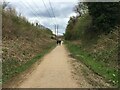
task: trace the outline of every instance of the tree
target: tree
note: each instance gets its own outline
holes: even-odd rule
[[[5,2],[5,0],[2,5],[2,9],[4,9],[8,6],[9,2]]]
[[[104,2],[98,2],[100,3],[96,2],[89,3],[91,2],[85,4],[89,7],[88,8],[89,14],[92,16],[93,24],[94,27],[98,27],[96,28],[101,32],[108,32],[112,30],[110,29],[117,25],[120,24],[120,3],[114,2],[106,2],[108,3]]]
[[[68,24],[66,29],[65,38],[66,40],[70,40],[75,39],[76,35],[75,34],[75,30],[73,30],[75,23],[76,25],[77,19],[75,16],[73,16],[69,18],[71,19],[68,21]]]
[[[75,6],[74,11],[79,15],[77,16],[81,16],[85,14],[86,12],[87,14],[88,9],[87,11],[87,7],[84,3],[80,2],[79,1],[78,5]]]

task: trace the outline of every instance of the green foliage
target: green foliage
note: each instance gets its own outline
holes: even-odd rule
[[[108,3],[104,2],[99,3],[101,2],[97,3],[99,2],[95,2],[93,3],[85,3],[87,4],[89,13],[92,17],[93,21],[93,26],[98,30],[96,31],[100,33],[104,32],[108,33],[109,32],[113,29],[110,28],[116,27],[115,26],[120,24],[120,8],[119,10],[120,6],[120,3],[114,2],[110,2],[109,3],[107,2]]]
[[[70,40],[74,39],[75,34],[73,28],[74,30],[74,26],[76,22],[77,18],[73,16],[72,18],[71,16],[69,22],[68,20],[68,25],[66,29],[65,38],[65,39]]]
[[[96,73],[104,77],[107,81],[112,83],[114,85],[118,85],[118,70],[112,67],[107,65],[108,64],[102,61],[99,61],[95,58],[90,55],[90,53],[89,53],[84,50],[83,49],[81,46],[73,44],[74,43],[68,42],[67,41],[66,45],[68,49],[74,57],[82,62],[92,70]]]
[[[75,12],[79,13],[83,13],[81,12],[86,11],[85,13],[79,16],[75,17],[71,17],[68,23],[68,25],[66,29],[65,38],[67,40],[73,40],[81,38],[85,37],[84,38],[84,39],[87,38],[85,39],[93,40],[94,38],[98,38],[99,35],[103,33],[107,34],[111,32],[110,31],[114,30],[115,26],[119,25],[120,23],[120,3],[111,2],[107,3],[103,2],[99,3],[97,2],[89,3],[91,2],[87,3],[89,2],[85,3],[77,3],[79,4],[75,7],[75,9],[76,7]],[[86,7],[87,4],[88,9]],[[88,14],[87,11],[87,9],[88,10]]]
[[[84,34],[85,30],[86,30],[90,27],[92,19],[91,21],[91,18],[89,14],[84,14],[83,16],[79,17],[76,18],[74,16],[75,20],[74,18],[74,21],[70,19],[70,22],[69,20],[68,25],[66,29],[65,38],[67,40],[73,40],[82,38]]]
[[[95,72],[100,75],[101,75],[106,79],[113,83],[115,85],[119,84],[118,83],[118,61],[118,49],[120,45],[119,46],[118,39],[119,35],[118,34],[120,30],[120,28],[118,27],[120,23],[120,3],[110,3],[112,2],[106,3],[97,3],[99,2],[87,3],[85,2],[84,4],[88,6],[88,10],[89,12],[78,17],[78,15],[75,19],[75,23],[71,22],[71,18],[66,29],[65,38],[67,40],[71,40],[71,43],[68,43],[67,46],[70,51],[73,55],[73,56],[79,60],[80,60],[93,70]],[[79,4],[79,2],[77,8],[79,8],[79,10],[81,10]]]

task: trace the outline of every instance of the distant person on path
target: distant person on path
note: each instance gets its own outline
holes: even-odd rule
[[[59,38],[57,41],[57,45],[61,45],[61,40]]]
[[[61,40],[59,40],[59,45],[61,45]]]
[[[61,41],[61,45],[63,45],[63,41]]]
[[[57,44],[58,46],[59,42],[57,39]]]

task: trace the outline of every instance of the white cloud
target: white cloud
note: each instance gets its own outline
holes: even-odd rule
[[[47,7],[47,10],[46,9],[44,6],[43,2],[41,1],[43,0],[23,0],[25,1],[21,0],[6,0],[6,1],[10,2],[10,6],[11,6],[15,7],[17,11],[23,15],[31,22],[38,22],[46,27],[50,28],[51,29],[53,30],[51,31],[56,31],[53,29],[55,29],[54,25],[55,23],[59,25],[59,31],[60,33],[64,33],[70,16],[76,15],[73,10],[73,7],[77,4],[78,0],[53,0],[55,1],[51,0],[50,0],[53,8],[54,14],[55,12],[56,19],[53,19],[53,17],[49,17],[52,16],[53,16],[49,3],[49,0],[44,0],[45,3]],[[49,13],[52,15],[49,16],[47,11],[48,9]]]
[[[50,0],[52,2],[73,2],[75,3],[81,0]],[[23,0],[7,0],[5,1],[14,2],[19,2]],[[32,2],[34,0],[24,0],[27,2]],[[35,0],[35,2],[42,2],[42,0]],[[49,0],[45,0],[43,1],[48,2]]]

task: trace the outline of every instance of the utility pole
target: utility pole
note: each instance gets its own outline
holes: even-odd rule
[[[57,37],[58,35],[58,24],[57,26]]]
[[[55,26],[55,37],[56,35],[56,24]]]

